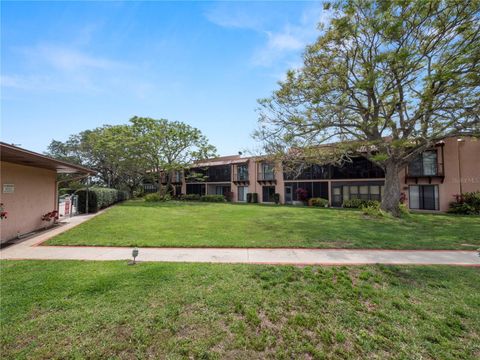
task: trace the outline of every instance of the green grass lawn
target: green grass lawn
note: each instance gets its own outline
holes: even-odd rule
[[[371,266],[351,267],[307,267],[244,265],[145,263],[129,266],[124,262],[49,261],[2,261],[1,266],[1,359],[35,359],[70,358],[177,359],[188,358],[211,359],[312,359],[388,359],[478,359],[480,355],[480,269],[456,267]]]
[[[104,213],[81,225],[48,241],[48,245],[138,246],[145,247],[271,247],[358,248],[411,249],[461,249],[474,250],[480,246],[480,218],[473,216],[460,216],[441,214],[413,214],[405,219],[381,218],[367,218],[359,210],[311,208],[305,207],[173,202],[163,203],[148,203],[141,201],[129,201],[108,210]]]

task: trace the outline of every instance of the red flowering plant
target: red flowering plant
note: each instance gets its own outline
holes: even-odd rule
[[[43,215],[42,217],[42,221],[51,222],[53,219],[54,223],[59,219],[58,212],[59,211],[55,210],[53,211],[52,211]]]
[[[4,210],[4,204],[2,203],[0,203],[0,220],[7,219],[8,212]]]
[[[299,201],[306,202],[308,199],[308,192],[307,190],[302,188],[298,188],[296,191],[296,194]]]

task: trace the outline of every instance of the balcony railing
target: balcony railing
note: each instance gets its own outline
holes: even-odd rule
[[[272,181],[276,180],[275,177],[275,173],[273,172],[259,172],[257,178],[258,181]]]
[[[244,182],[249,180],[248,171],[247,173],[241,172],[243,173],[238,173],[234,172],[233,177],[233,181]]]
[[[407,169],[407,177],[443,177],[444,175],[444,168],[443,163],[439,163],[432,166],[414,166],[416,167],[408,166]]]

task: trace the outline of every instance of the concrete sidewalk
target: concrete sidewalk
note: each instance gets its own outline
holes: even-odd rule
[[[381,264],[408,264],[421,265],[432,264],[474,266],[480,266],[480,258],[476,251],[422,250],[380,250],[358,249],[300,249],[284,248],[272,249],[250,248],[140,248],[137,261],[182,262],[237,263],[264,264],[326,265]],[[56,235],[92,218],[98,214],[78,216],[68,219],[64,225],[42,233],[0,250],[0,259],[87,260],[122,260],[131,259],[132,248],[110,247],[64,246],[38,246],[43,242]]]
[[[440,251],[376,250],[308,249],[236,249],[228,248],[224,249],[192,248],[140,248],[137,261],[182,262],[239,263],[262,264],[328,265],[379,264],[412,264],[419,265],[434,264],[472,266],[480,266],[480,258],[475,251]],[[61,259],[82,260],[122,260],[131,259],[131,248],[45,246],[27,247],[16,245],[0,251],[0,259],[40,259],[57,260]]]

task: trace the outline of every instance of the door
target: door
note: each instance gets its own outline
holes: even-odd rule
[[[293,191],[292,186],[285,186],[285,202],[289,204],[292,203],[293,199]]]
[[[410,185],[409,188],[409,204],[411,209],[434,210],[438,210],[439,205],[438,196],[438,185]]]
[[[238,189],[238,200],[236,201],[242,202],[246,202],[246,195],[248,192],[248,187],[243,186],[239,186]]]
[[[423,195],[423,209],[428,210],[435,210],[436,208],[435,185],[424,185],[423,187],[422,185]]]
[[[332,187],[332,206],[337,207],[341,207],[343,202],[342,193],[342,186],[336,186]]]

